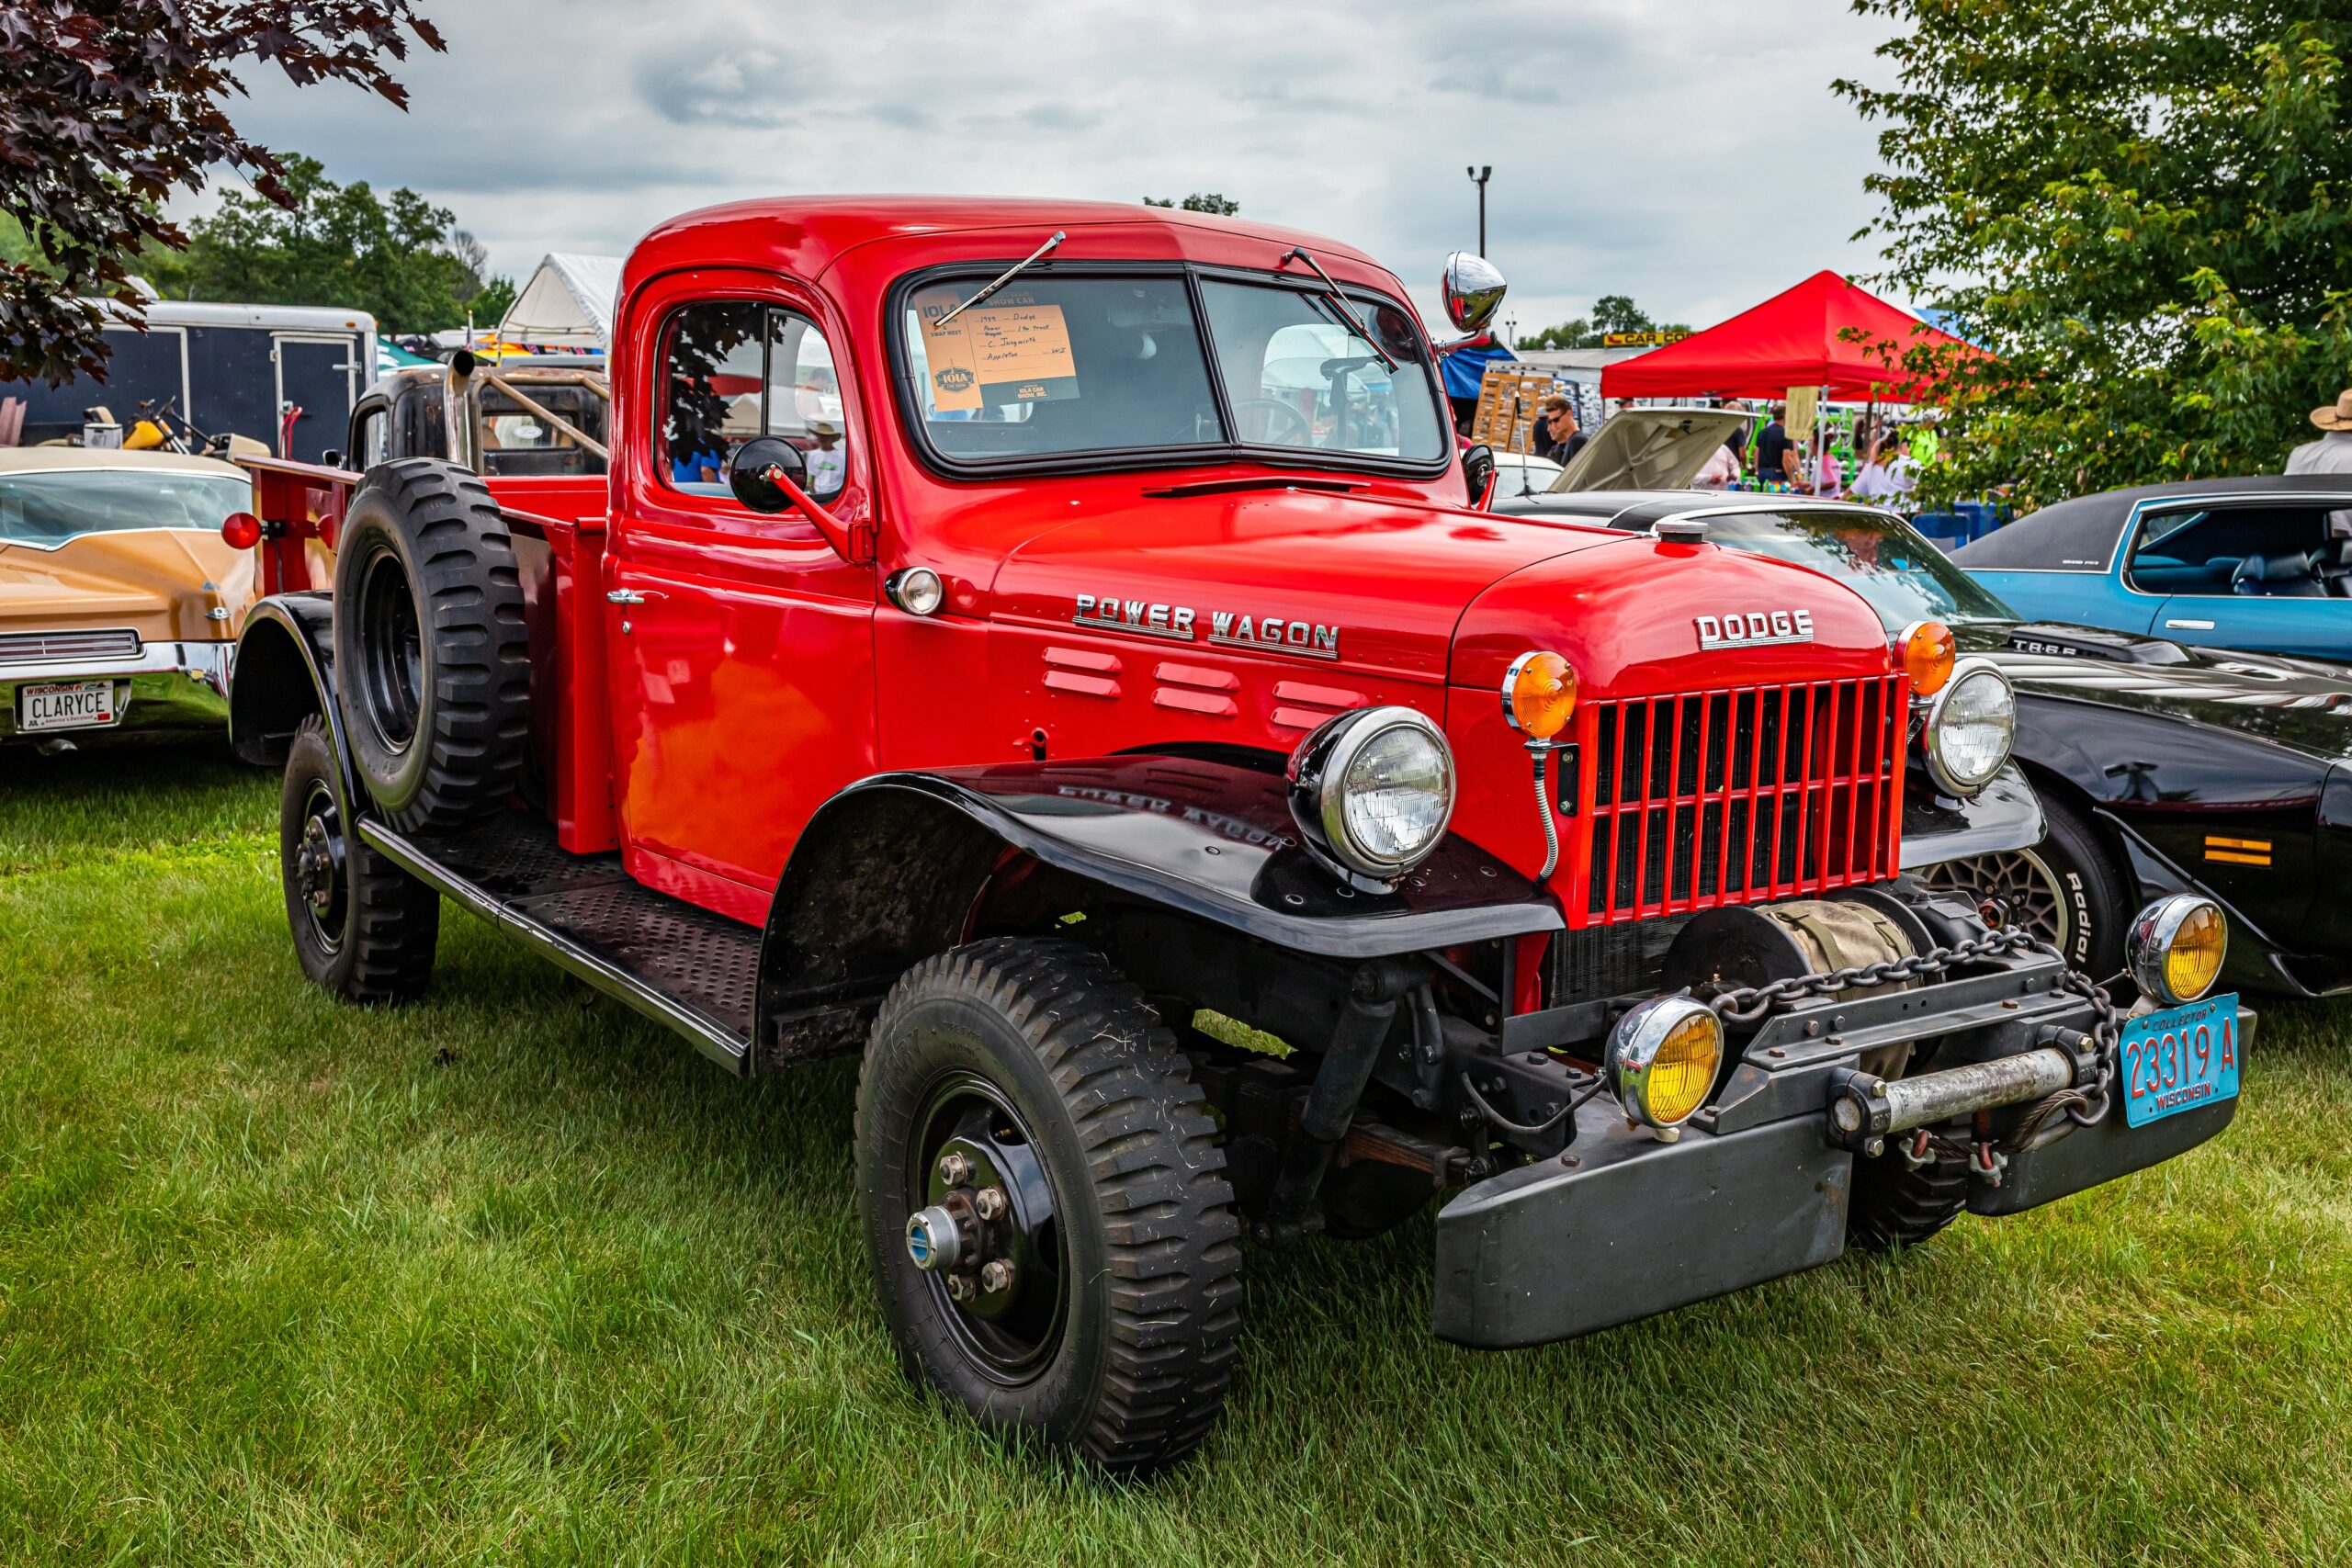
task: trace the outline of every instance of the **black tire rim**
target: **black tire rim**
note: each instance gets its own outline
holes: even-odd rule
[[[921,1288],[973,1366],[1000,1385],[1015,1386],[1034,1381],[1052,1360],[1069,1330],[1069,1269],[1056,1193],[1037,1143],[1002,1090],[976,1074],[958,1071],[934,1085],[913,1122],[906,1172],[906,1213],[941,1203],[957,1190],[972,1198],[992,1188],[1003,1194],[1004,1208],[997,1217],[980,1219],[978,1254],[952,1274],[923,1271]],[[983,1269],[990,1262],[1006,1263],[1012,1272],[1008,1287],[993,1291],[982,1288]],[[968,1162],[969,1175],[951,1183],[942,1170],[952,1155]]]
[[[2007,910],[2006,926],[2023,929],[2064,953],[2072,934],[2072,911],[2058,875],[2050,863],[2030,849],[1970,857],[1929,867],[1922,878],[1928,887],[1960,892],[1981,903],[1996,899]]]
[[[360,580],[357,624],[358,686],[365,713],[379,739],[393,753],[404,752],[415,737],[424,681],[420,623],[409,578],[397,554],[380,548],[365,564]]]
[[[302,827],[290,870],[294,891],[303,906],[313,938],[322,951],[332,955],[340,950],[348,916],[347,852],[338,808],[330,786],[322,780],[311,780],[308,785],[302,809]]]

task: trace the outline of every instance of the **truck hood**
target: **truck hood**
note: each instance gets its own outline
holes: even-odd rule
[[[182,529],[153,528],[85,535],[49,549],[18,543],[0,543],[0,632],[130,627],[147,641],[223,640],[232,637],[256,593],[254,553],[233,549],[215,534]],[[211,617],[215,608],[228,611],[225,620]]]
[[[1122,633],[1174,649],[1263,653],[1309,666],[1480,685],[1498,682],[1509,660],[1532,648],[1549,648],[1571,659],[1589,690],[1612,695],[1884,671],[1890,665],[1886,637],[1861,599],[1822,575],[1755,556],[1552,521],[1524,520],[1410,501],[1299,490],[1136,500],[1046,531],[1011,553],[993,581],[993,614],[1005,619]],[[1702,617],[1758,615],[1769,639],[1770,616],[1804,611],[1813,626],[1810,640],[1749,642],[1710,655],[1708,673],[1694,671]]]
[[[1983,654],[2001,667],[2022,695],[2068,699],[2201,723],[2332,761],[2352,758],[2352,672],[2341,666],[2238,650],[2194,648],[2128,632],[2047,623],[1973,623],[1955,629],[1962,653]]]

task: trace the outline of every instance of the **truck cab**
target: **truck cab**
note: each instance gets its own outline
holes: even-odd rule
[[[1483,508],[1492,467],[1448,424],[1431,344],[1394,274],[1325,238],[1193,213],[1071,202],[823,197],[711,208],[656,228],[625,266],[613,340],[606,473],[483,476],[427,457],[349,472],[257,461],[256,541],[273,594],[248,623],[231,699],[239,751],[287,769],[282,862],[296,953],[311,977],[355,1001],[406,1001],[425,990],[439,905],[455,900],[748,1075],[838,1051],[862,1054],[854,1190],[884,1313],[911,1368],[979,1418],[1131,1471],[1170,1463],[1208,1432],[1230,1374],[1245,1227],[1260,1248],[1380,1234],[1439,1199],[1432,1318],[1446,1337],[1497,1348],[1581,1335],[1875,1246],[1921,1241],[1962,1212],[2014,1213],[2172,1156],[2228,1123],[2248,1013],[2205,993],[2225,934],[2209,904],[2151,909],[2143,987],[2208,1032],[2198,1092],[2141,1121],[2132,1021],[2054,953],[1903,875],[1928,859],[2031,842],[2040,821],[2007,762],[2007,685],[1929,626],[1891,641],[1866,603],[1831,579],[1706,543],[1499,516]],[[1457,327],[1479,325],[1500,289],[1458,257],[1446,293]]]

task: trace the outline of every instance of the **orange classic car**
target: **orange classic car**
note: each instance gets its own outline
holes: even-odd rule
[[[225,515],[250,509],[250,479],[228,463],[166,453],[39,446],[0,449],[0,742],[38,742],[58,749],[96,739],[225,734],[227,684],[237,633],[256,592],[254,554],[226,545],[219,532]]]

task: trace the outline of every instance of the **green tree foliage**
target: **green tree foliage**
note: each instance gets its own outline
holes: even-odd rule
[[[493,324],[515,295],[510,280],[485,278],[483,250],[469,232],[453,227],[453,215],[404,186],[380,199],[365,181],[340,186],[326,177],[318,161],[298,156],[287,160],[281,180],[288,203],[284,206],[230,191],[217,210],[193,223],[191,243],[182,256],[151,256],[151,281],[166,298],[356,308],[371,312],[386,331],[424,333],[464,323],[469,306],[478,324]]]
[[[1836,88],[1884,127],[1878,145],[1886,168],[1866,183],[1884,202],[1875,224],[1890,265],[1884,280],[1945,304],[1992,359],[1886,345],[1912,368],[1950,374],[1944,458],[1924,478],[1930,495],[1968,494],[2010,480],[2029,505],[2129,483],[2278,469],[2291,445],[2312,434],[2303,415],[2352,381],[2352,138],[2344,90],[2352,10],[2339,0],[2179,0],[2156,7],[2109,0],[1854,0],[1857,12],[1884,16],[1900,30],[1877,51],[1894,68],[1891,85],[1840,82]]]
[[[58,380],[76,371],[104,373],[103,316],[89,296],[109,296],[135,312],[140,299],[128,280],[143,250],[179,248],[186,239],[160,212],[173,192],[201,190],[212,168],[242,169],[264,197],[279,198],[279,160],[236,130],[225,109],[256,65],[274,65],[297,85],[342,80],[404,107],[407,97],[382,61],[405,57],[410,38],[438,51],[443,41],[407,0],[10,0],[0,10],[0,208],[30,243],[0,261],[0,378]]]
[[[1240,209],[1239,201],[1214,193],[1196,193],[1177,200],[1170,198],[1143,197],[1143,205],[1225,216],[1237,215]]]

